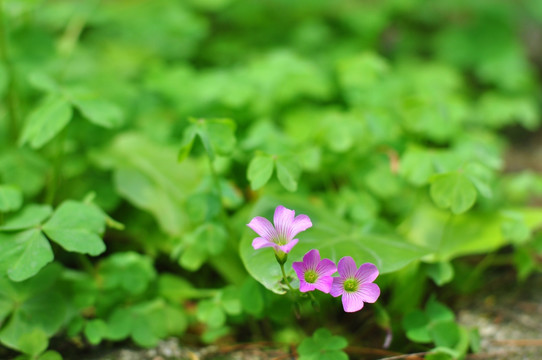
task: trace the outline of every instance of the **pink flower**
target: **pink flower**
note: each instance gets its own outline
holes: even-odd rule
[[[380,294],[380,288],[372,282],[377,278],[379,272],[375,265],[370,263],[364,263],[358,269],[352,257],[347,256],[340,259],[338,266],[339,277],[334,277],[330,294],[335,297],[342,295],[342,299],[343,307],[345,312],[355,312],[360,310],[364,307],[364,302],[373,303],[377,300]]]
[[[331,260],[327,259],[320,260],[320,255],[318,250],[312,249],[304,255],[303,262],[294,262],[292,265],[299,279],[300,283],[299,291],[304,292],[312,291],[317,289],[325,293],[329,293],[331,289],[333,281],[331,275],[337,271],[337,267]]]
[[[293,239],[298,233],[307,229],[313,225],[307,215],[299,215],[295,217],[295,211],[286,208],[281,205],[276,208],[274,215],[274,226],[265,218],[258,216],[252,219],[247,226],[256,232],[260,237],[255,238],[252,243],[253,249],[258,249],[266,247],[273,247],[277,253],[280,251],[286,254],[297,244],[298,239]]]

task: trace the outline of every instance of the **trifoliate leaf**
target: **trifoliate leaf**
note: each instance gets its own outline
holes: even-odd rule
[[[448,172],[450,173],[439,174],[432,177],[431,182],[430,194],[435,203],[440,207],[444,208],[448,208],[455,214],[459,214],[465,212],[473,206],[476,200],[477,194],[476,189],[471,181],[462,172]]]
[[[97,255],[105,251],[105,244],[99,235],[103,234],[105,227],[105,217],[104,213],[94,206],[72,200],[68,200],[61,204],[55,211],[52,216],[43,226],[43,230],[49,238],[60,245],[68,251]]]

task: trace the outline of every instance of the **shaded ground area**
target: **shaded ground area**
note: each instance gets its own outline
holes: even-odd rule
[[[509,271],[502,274],[494,274],[482,290],[459,301],[457,305],[459,320],[464,325],[477,327],[481,336],[481,348],[479,353],[470,355],[469,359],[517,360],[530,359],[542,359],[542,274],[537,274],[530,277],[522,284],[518,284],[513,272]]]

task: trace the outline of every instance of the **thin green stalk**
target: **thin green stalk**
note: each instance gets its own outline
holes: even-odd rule
[[[291,285],[286,275],[284,267],[284,263],[280,263],[279,261],[279,263],[281,270],[284,281],[290,290],[290,291],[294,292],[295,290]]]
[[[17,100],[15,77],[15,70],[9,56],[7,40],[7,29],[5,23],[3,1],[0,0],[0,58],[6,69],[8,81],[7,88],[7,93],[4,100],[7,111],[9,139],[12,143],[16,143],[18,135],[18,127]]]

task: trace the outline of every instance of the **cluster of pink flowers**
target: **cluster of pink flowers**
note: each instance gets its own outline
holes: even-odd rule
[[[312,249],[304,255],[302,262],[294,262],[292,266],[299,280],[299,291],[306,292],[317,290],[330,294],[334,297],[342,296],[343,309],[347,312],[355,312],[362,309],[365,302],[374,303],[380,295],[380,288],[374,282],[380,272],[373,263],[365,263],[357,267],[352,257],[346,256],[340,259],[337,265],[329,259],[321,259],[318,249]],[[311,227],[312,223],[307,215],[301,215],[295,216],[295,211],[287,209],[283,206],[277,206],[274,215],[274,225],[267,219],[259,216],[252,219],[248,226],[260,236],[253,240],[252,246],[256,249],[267,247],[274,248],[277,259],[283,264],[290,250],[300,241],[295,238],[298,233]],[[339,276],[331,276],[338,271]]]

